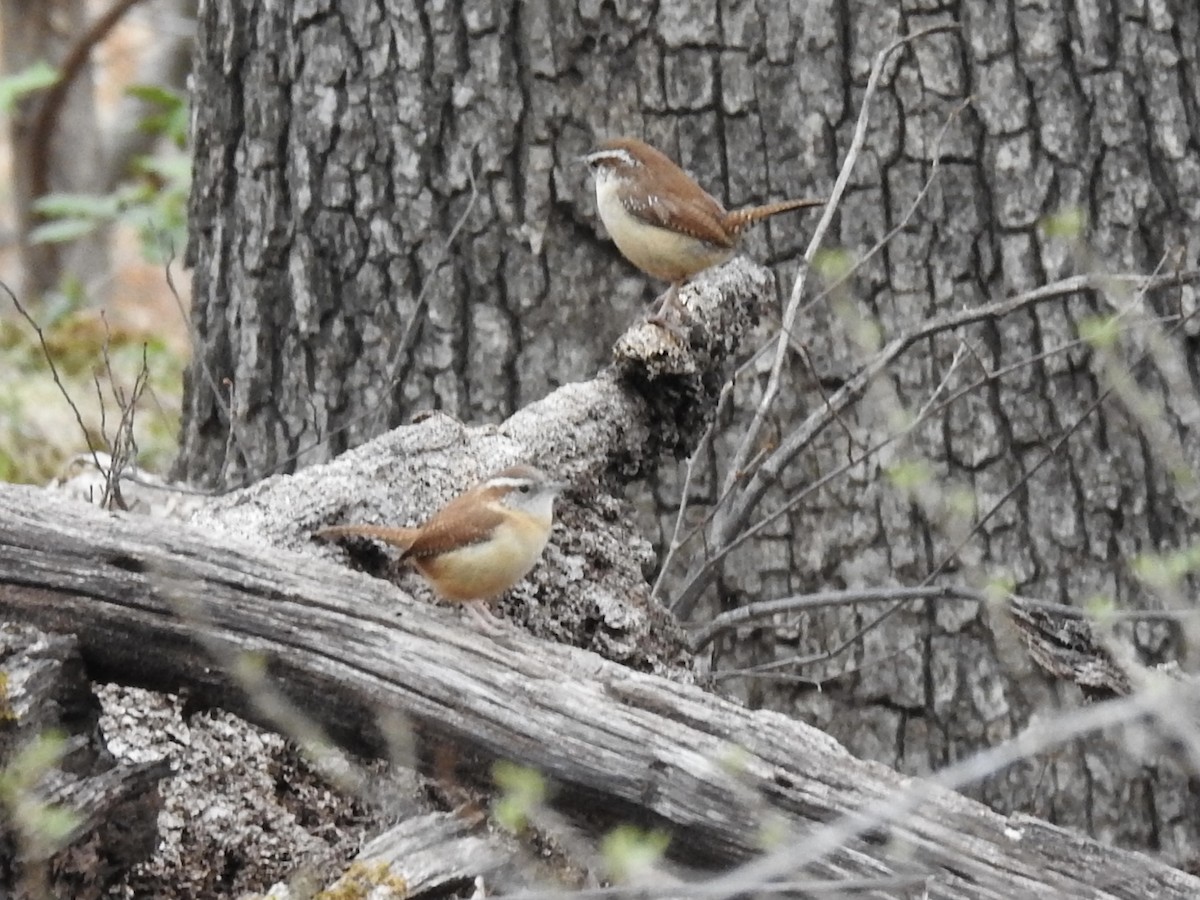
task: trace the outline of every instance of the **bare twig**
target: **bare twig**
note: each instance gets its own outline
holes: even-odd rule
[[[788,498],[786,502],[743,531],[731,542],[716,552],[715,563],[744,544],[780,518],[789,513],[816,492],[886,447],[903,439],[925,420],[944,411],[959,400],[989,383],[1028,366],[1079,347],[1088,345],[1088,341],[1080,338],[1062,344],[995,370],[985,370],[984,376],[961,388],[936,405],[930,405],[937,394],[936,390],[918,413],[906,427],[887,436],[868,448],[861,456],[852,458]],[[1182,324],[1177,317],[1171,320],[1175,325]],[[690,535],[683,540],[686,545]]]
[[[225,458],[228,459],[232,449],[239,446],[238,431],[238,424],[234,416],[231,401],[227,401],[225,395],[225,382],[219,383],[206,358],[201,352],[202,342],[189,311],[185,308],[182,298],[173,277],[171,268],[175,260],[175,249],[173,245],[168,250],[164,267],[164,276],[170,293],[181,318],[185,325],[193,348],[193,361],[199,368],[215,402],[228,423],[229,432],[227,436],[227,442]],[[217,495],[220,491],[199,491],[206,495]]]
[[[771,881],[787,874],[800,871],[851,841],[884,825],[893,824],[903,829],[902,816],[920,806],[932,793],[942,790],[957,790],[995,774],[1015,764],[1069,742],[1081,736],[1149,718],[1162,724],[1179,715],[1180,706],[1189,706],[1194,686],[1182,684],[1164,684],[1153,690],[1056,714],[1052,719],[1036,721],[1014,738],[945,768],[931,777],[912,779],[907,787],[877,799],[866,799],[861,809],[844,815],[814,833],[792,835],[780,841],[779,849],[710,882],[720,898],[732,898],[745,892],[747,884]]]
[[[850,147],[804,256],[804,263],[793,286],[782,320],[780,334],[776,344],[774,359],[763,396],[742,441],[732,457],[725,485],[727,490],[733,487],[741,476],[778,392],[791,335],[800,307],[809,265],[820,246],[837,210],[860,151],[865,141],[871,104],[887,61],[897,49],[911,42],[932,34],[959,29],[958,24],[939,24],[895,40],[876,55],[864,94],[854,135]]]
[[[959,554],[966,545],[982,528],[1033,476],[1044,465],[1058,454],[1069,439],[1078,429],[1102,404],[1114,391],[1110,387],[1100,394],[1062,433],[1054,445],[1003,494],[927,575],[922,581],[921,587],[929,586]],[[909,599],[899,599],[888,608],[832,649],[806,661],[811,662],[825,661],[834,658],[856,644],[867,634],[879,627],[902,608]],[[1170,331],[1178,331],[1188,320],[1189,316],[1178,320]],[[1150,354],[1147,350],[1131,365],[1137,365],[1146,361]],[[1168,621],[1190,622],[1189,617],[1179,616]],[[1144,288],[1137,293],[1142,296],[1148,288]]]
[[[1200,280],[1200,271],[1189,270],[1177,274],[1148,277],[1128,274],[1074,276],[991,303],[933,317],[892,339],[831,395],[829,403],[817,409],[793,431],[754,473],[726,515],[714,520],[712,542],[716,553],[700,565],[681,593],[677,606],[687,614],[709,583],[712,569],[744,531],[749,517],[772,485],[777,483],[783,471],[799,453],[806,449],[839,412],[857,400],[871,383],[919,340],[984,320],[999,318],[1025,308],[1086,290],[1103,290],[1115,285],[1126,284],[1141,293]]]
[[[8,295],[18,312],[32,328],[37,336],[45,359],[49,367],[56,386],[70,408],[78,425],[92,459],[98,470],[105,471],[101,463],[90,434],[83,420],[81,412],[63,383],[42,329],[33,317],[20,302],[5,282],[0,281],[0,287]]]
[[[101,505],[107,508],[110,503],[127,510],[128,506],[123,499],[120,486],[126,470],[132,467],[136,472],[136,462],[138,454],[136,436],[134,430],[135,418],[142,396],[149,381],[149,368],[146,343],[142,345],[141,363],[128,396],[121,389],[117,375],[112,366],[109,350],[110,344],[106,321],[106,338],[103,350],[104,365],[113,397],[121,412],[115,432],[111,437],[104,435],[109,446],[112,461],[105,475],[105,487]],[[101,411],[106,405],[101,398]]]
[[[752,603],[720,614],[693,632],[692,647],[697,653],[723,633],[741,626],[787,612],[797,612],[842,606],[871,603],[900,603],[924,600],[947,600],[982,603],[996,598],[988,591],[961,585],[947,584],[910,587],[896,586],[817,592]],[[1114,610],[1093,614],[1083,608],[1008,594],[1008,601],[1070,619],[1088,619],[1120,621],[1177,622],[1194,615],[1195,611],[1151,610]]]
[[[923,647],[931,628],[926,626],[917,630],[915,639],[908,643],[897,646],[889,652],[872,654],[869,658],[825,676],[803,675],[793,670],[821,661],[819,657],[812,656],[804,657],[796,655],[738,669],[714,669],[710,674],[715,681],[733,678],[748,678],[757,680],[809,685],[820,690],[825,686],[864,672],[897,658],[903,657]]]

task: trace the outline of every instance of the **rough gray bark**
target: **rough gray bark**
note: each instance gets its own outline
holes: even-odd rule
[[[798,854],[813,853],[804,875],[823,879],[904,876],[931,898],[1000,898],[1048,892],[1065,898],[1195,897],[1200,880],[1144,855],[1110,849],[1025,815],[1002,816],[973,801],[930,784],[909,793],[910,781],[879,765],[856,760],[820,731],[771,711],[751,711],[693,687],[634,671],[575,648],[532,640],[515,629],[493,639],[464,630],[454,615],[413,601],[390,585],[306,555],[231,539],[204,530],[84,507],[28,488],[2,487],[0,499],[0,612],[44,626],[74,630],[93,672],[162,689],[179,685],[261,721],[296,721],[278,697],[343,741],[367,753],[388,753],[387,723],[401,713],[411,725],[416,765],[432,770],[438,744],[457,750],[463,778],[480,777],[480,762],[506,757],[544,773],[555,785],[552,803],[590,832],[633,817],[671,830],[673,859],[694,870],[712,870],[759,854],[765,827]],[[877,808],[890,796],[910,794],[904,806],[818,852],[823,824]],[[252,685],[229,664],[246,652],[266,661],[266,681]]]
[[[1115,355],[1162,410],[1143,420],[1115,395],[1088,411],[1112,382],[1104,356],[1084,342],[1008,372],[1006,368],[1075,342],[1087,318],[1111,315],[1135,299],[1132,290],[1096,287],[931,338],[890,368],[885,382],[788,466],[761,508],[765,512],[847,463],[849,439],[868,447],[897,430],[896,409],[920,410],[945,378],[940,400],[977,381],[981,384],[919,426],[908,438],[809,493],[785,521],[728,560],[719,583],[722,606],[828,589],[922,584],[938,571],[979,588],[998,578],[1024,595],[1082,606],[1101,596],[1124,608],[1192,607],[1190,601],[1155,591],[1134,574],[1139,553],[1174,553],[1194,544],[1198,526],[1189,475],[1198,471],[1194,323],[1165,322],[1163,348],[1156,348],[1148,318],[1192,313],[1197,294],[1191,285],[1153,292],[1134,304]],[[835,312],[840,303],[880,323],[883,343],[930,317],[972,308],[1073,275],[1197,268],[1200,171],[1187,147],[1196,145],[1200,14],[1193,3],[1160,3],[1149,16],[1121,3],[1093,16],[1092,7],[978,2],[961,5],[960,31],[915,42],[879,96],[834,242],[860,254],[904,220],[908,223],[885,252],[867,261],[832,301],[812,304],[800,323],[821,393],[801,365],[787,388],[800,416],[779,412],[784,437],[871,356],[853,342],[854,323]],[[1029,720],[1078,703],[1078,692],[1015,663],[978,607],[927,601],[905,604],[882,627],[851,641],[887,607],[878,604],[811,612],[783,627],[745,632],[719,649],[714,667],[731,670],[816,657],[758,678],[724,682],[755,705],[787,710],[833,733],[854,751],[913,773],[928,772],[1020,731]],[[1193,784],[1184,770],[1147,766],[1116,737],[1081,744],[984,782],[971,793],[998,809],[1027,811],[1127,846],[1149,847],[1193,867],[1200,830]],[[906,16],[898,9],[860,3],[811,6],[801,32],[807,68],[851,89],[805,91],[803,112],[815,121],[837,123],[836,146],[843,149],[860,102],[866,60],[896,33],[950,20],[951,15]],[[1135,656],[1151,665],[1194,652],[1168,624],[1119,629]],[[898,488],[887,472],[913,463],[929,469],[916,490]],[[1043,226],[1047,216],[1079,209],[1085,223],[1077,235]],[[843,34],[857,36],[845,62],[830,56]],[[905,219],[936,161],[940,166],[924,201]],[[975,98],[939,138],[941,131],[966,96]],[[968,514],[956,514],[955,498],[968,498]]]
[[[855,339],[858,319],[877,322],[883,341],[929,317],[982,304],[1071,275],[1197,268],[1197,83],[1200,12],[1187,0],[1103,7],[969,0],[952,8],[839,0],[801,4],[728,0],[710,16],[686,5],[537,2],[510,7],[312,4],[296,10],[212,0],[203,7],[197,87],[197,188],[193,209],[199,351],[189,383],[181,472],[206,483],[233,483],[261,473],[366,411],[369,416],[303,460],[321,459],[419,408],[444,408],[465,421],[495,421],[562,382],[589,376],[647,288],[601,236],[583,170],[572,161],[599,137],[635,133],[665,148],[730,205],[825,192],[848,151],[872,56],[897,35],[952,21],[961,29],[919,40],[890,62],[829,246],[859,255],[900,229],[834,296],[818,298],[813,277],[796,333],[808,352],[790,359],[765,453],[870,359]],[[1107,386],[1104,361],[1085,343],[1010,370],[1010,366],[1071,344],[1085,318],[1110,313],[1129,298],[1093,288],[927,338],[888,368],[865,398],[780,471],[759,510],[772,509],[846,463],[848,450],[896,433],[896,414],[981,381],[899,443],[823,484],[778,524],[729,557],[691,615],[816,589],[922,583],[940,569],[976,586],[1000,577],[1032,597],[1081,604],[1099,593],[1124,606],[1160,604],[1130,572],[1136,553],[1185,549],[1197,535],[1193,504],[1157,436],[1113,398],[1086,414]],[[973,606],[911,603],[859,640],[878,607],[833,610],[743,633],[719,646],[713,665],[737,669],[848,648],[830,660],[791,667],[785,680],[723,680],[739,697],[815,721],[857,752],[916,774],[939,768],[1078,701],[1076,694],[1005,658],[1003,643]],[[1191,784],[1174,768],[1141,766],[1117,742],[1093,741],[1020,767],[974,790],[997,809],[1030,811],[1114,841],[1191,863],[1200,832]],[[1166,443],[1195,463],[1195,328],[1189,325],[1169,338],[1177,366],[1161,354],[1134,372],[1163,405]],[[706,522],[764,375],[761,363],[740,377],[732,405],[691,483],[689,526]],[[788,219],[753,236],[751,252],[777,261],[786,288],[807,235]],[[680,480],[667,471],[642,502],[645,528],[667,543]],[[1141,625],[1126,637],[1148,664],[1177,656],[1180,637],[1169,625]],[[1192,311],[1196,292],[1188,286],[1148,296],[1147,315]],[[898,490],[887,472],[926,470],[920,491]],[[1041,227],[1049,215],[1081,209],[1084,229]],[[665,581],[665,598],[679,596],[686,563]],[[1125,348],[1140,359],[1142,322]],[[457,245],[442,252],[465,211]],[[684,555],[702,560],[699,540]]]
[[[641,11],[616,24],[607,13],[556,3],[435,7],[422,3],[288,6],[209,0],[200,11],[195,81],[196,161],[189,257],[195,267],[196,359],[188,378],[180,473],[200,483],[228,485],[263,476],[301,450],[301,463],[325,459],[421,409],[440,409],[468,422],[498,421],[562,383],[592,376],[650,289],[600,239],[582,155],[600,131],[642,131],[643,117],[635,112],[590,131],[562,121],[570,109],[602,113],[602,85],[628,85],[635,59],[632,34],[647,23]],[[585,50],[612,25],[621,28],[612,55]],[[765,196],[768,184],[758,179],[740,185],[732,201]],[[812,184],[791,172],[772,189],[804,193]],[[589,67],[585,80],[573,85],[562,76],[580,63]],[[694,125],[711,140],[717,120],[705,114]],[[667,38],[675,46],[693,39],[681,23]],[[710,179],[719,171],[714,155],[699,170]]]

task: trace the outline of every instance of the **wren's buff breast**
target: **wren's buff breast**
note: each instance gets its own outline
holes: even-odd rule
[[[739,238],[749,225],[781,212],[821,205],[824,200],[790,200],[729,212],[666,155],[642,141],[630,137],[609,140],[584,158],[594,176],[599,215],[618,249],[635,266],[652,276],[677,286],[702,270],[726,261],[735,253]]]

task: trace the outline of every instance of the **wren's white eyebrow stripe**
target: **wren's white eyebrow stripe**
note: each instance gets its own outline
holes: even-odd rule
[[[607,150],[595,152],[584,157],[585,161],[590,165],[601,161],[612,162],[617,162],[628,166],[637,165],[636,161],[627,151],[621,150]]]
[[[526,478],[498,477],[490,479],[486,482],[487,487],[494,487],[517,488],[527,485],[535,484],[533,480]]]

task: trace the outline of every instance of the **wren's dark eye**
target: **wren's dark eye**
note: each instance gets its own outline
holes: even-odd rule
[[[526,494],[530,493],[532,489],[532,485],[526,483],[521,485],[518,489],[522,494]]]

